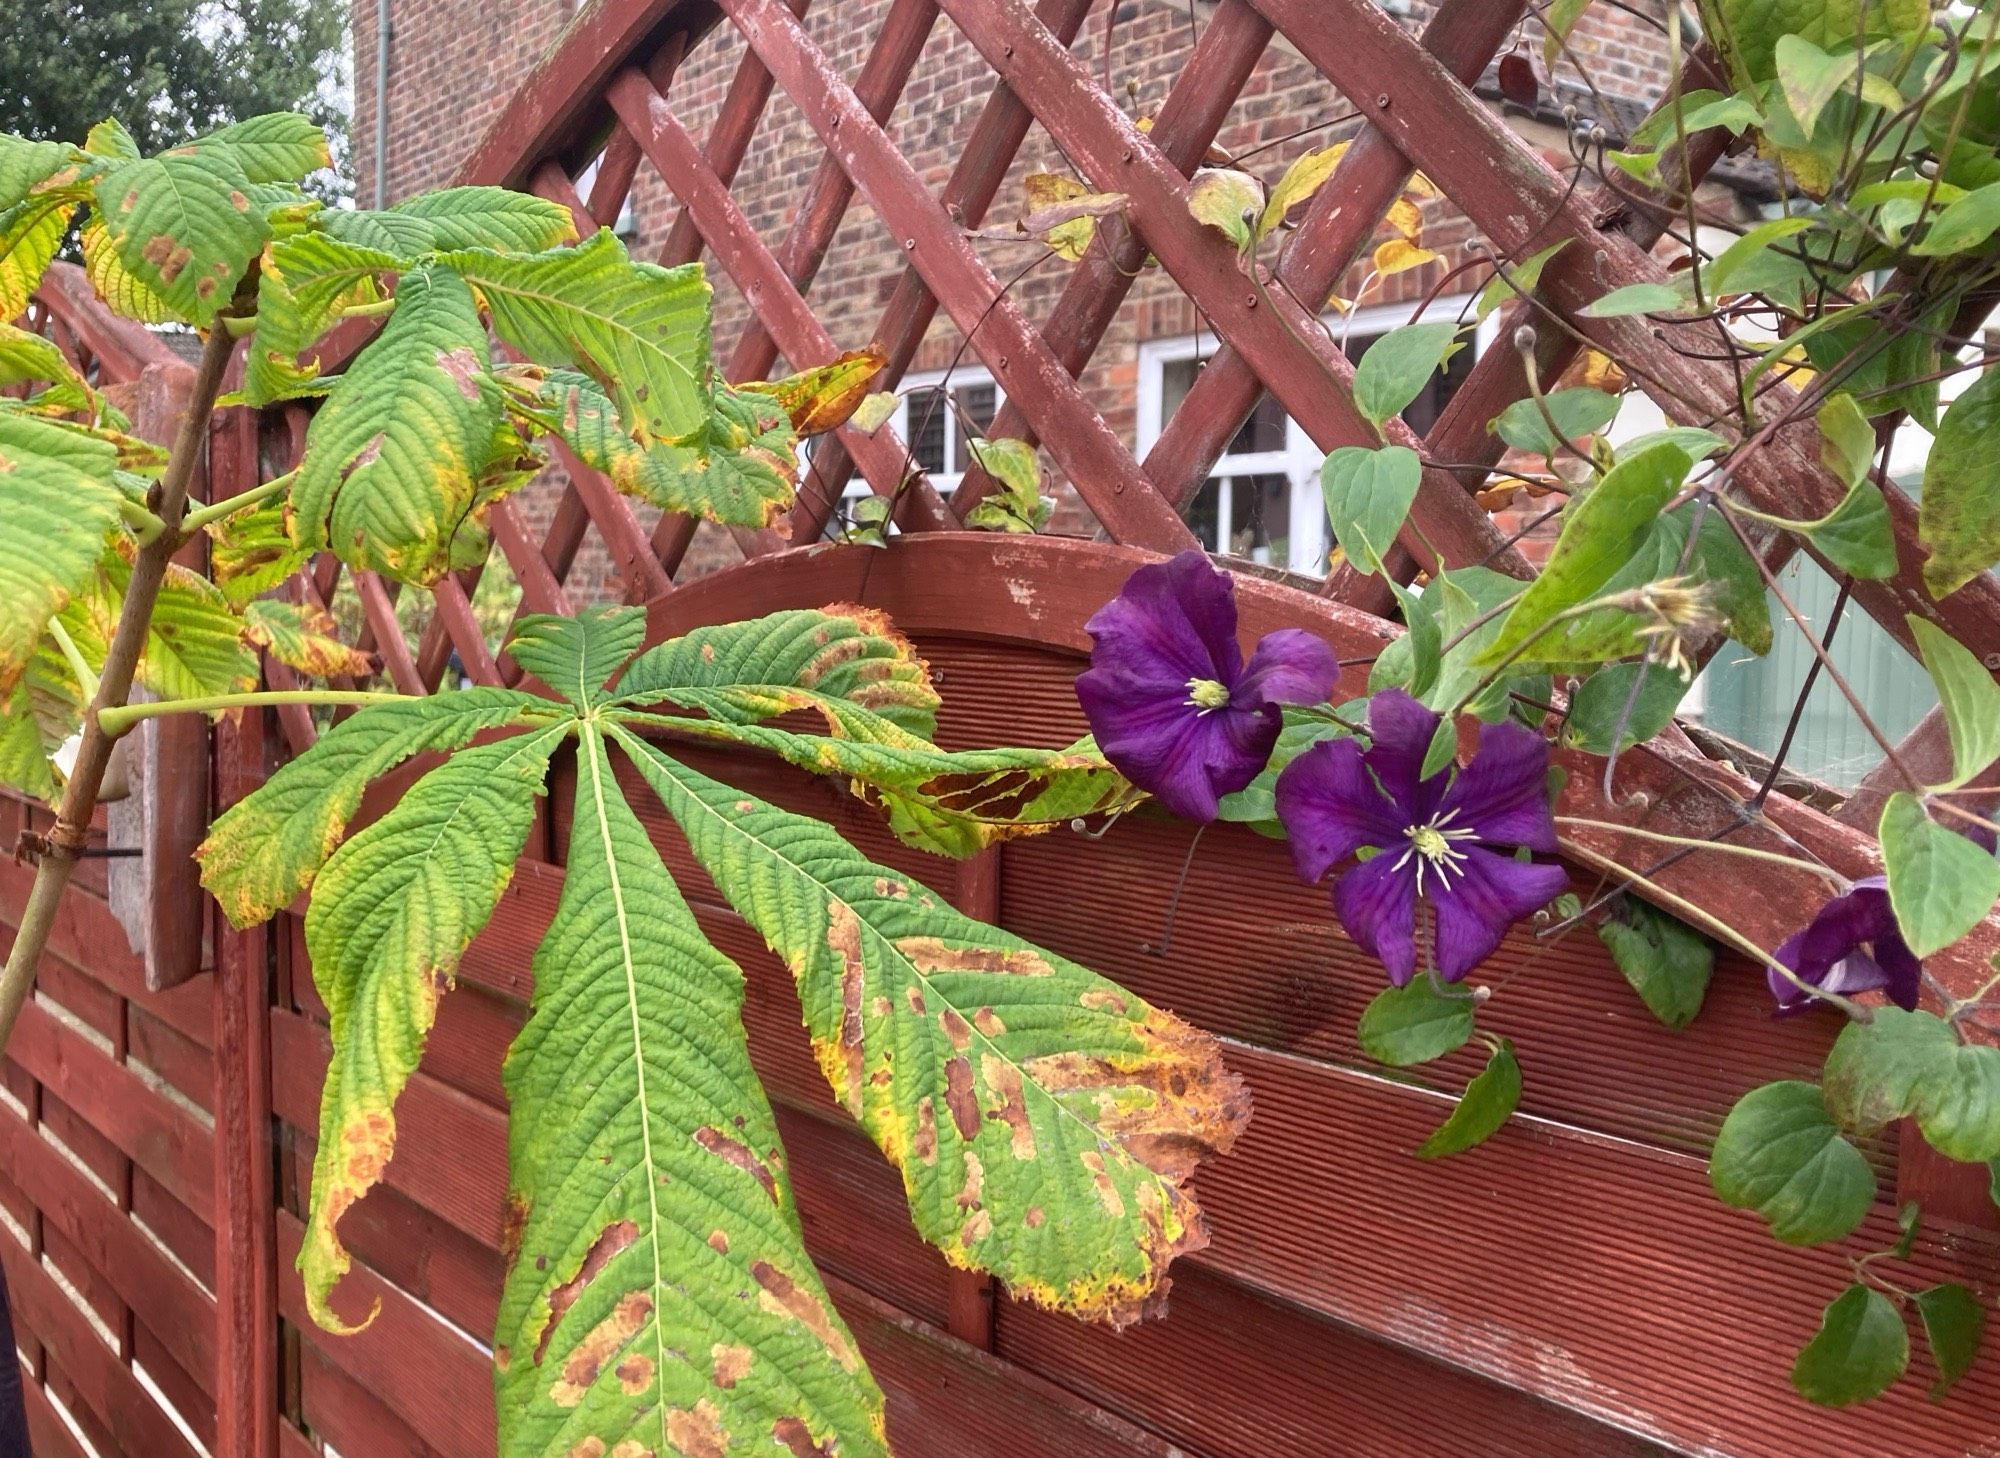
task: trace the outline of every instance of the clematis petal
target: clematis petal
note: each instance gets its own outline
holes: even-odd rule
[[[1320,638],[1303,630],[1285,629],[1269,633],[1256,644],[1242,678],[1236,683],[1232,703],[1249,709],[1269,704],[1316,704],[1326,701],[1339,677],[1339,664],[1331,648]]]
[[[1230,575],[1216,570],[1202,552],[1189,550],[1163,563],[1150,564],[1133,571],[1117,597],[1096,612],[1086,625],[1093,638],[1092,673],[1103,667],[1156,679],[1169,676],[1183,686],[1191,678],[1209,678],[1233,685],[1242,672],[1242,657],[1236,640],[1237,614]]]
[[[1431,818],[1447,777],[1441,773],[1425,781],[1420,771],[1441,718],[1400,689],[1388,689],[1374,695],[1369,701],[1368,724],[1372,746],[1366,753],[1366,762],[1405,818],[1404,824],[1424,824]]]
[[[1889,975],[1875,959],[1857,956],[1864,945],[1898,936],[1884,878],[1879,876],[1861,879],[1847,892],[1826,901],[1805,928],[1784,940],[1773,952],[1773,957],[1804,981],[1837,992],[1872,990],[1889,984]],[[1808,995],[1774,969],[1767,969],[1767,982],[1782,1011],[1808,1005]],[[1916,983],[1915,975],[1900,976],[1906,970],[1901,959],[1897,959],[1900,980]],[[1897,944],[1906,958],[1909,952],[1897,937]]]
[[[1134,784],[1154,795],[1167,810],[1181,817],[1204,822],[1216,818],[1218,797],[1244,788],[1264,767],[1282,726],[1277,707],[1254,711],[1227,708],[1203,713],[1186,703],[1184,690],[1178,698],[1104,699],[1102,687],[1079,678],[1076,691],[1107,759]]]
[[[1365,768],[1364,755],[1356,740],[1343,738],[1318,742],[1294,759],[1278,776],[1275,788],[1276,813],[1286,832],[1299,876],[1310,884],[1319,881],[1329,869],[1363,846],[1400,847],[1406,845],[1405,831],[1410,822],[1384,794]]]
[[[1875,936],[1873,947],[1876,961],[1884,973],[1883,988],[1891,1001],[1906,1011],[1914,1011],[1920,999],[1922,987],[1921,963],[1897,931],[1892,930]]]
[[[1560,865],[1518,861],[1474,845],[1463,850],[1464,857],[1443,889],[1431,889],[1428,895],[1436,917],[1436,960],[1440,977],[1456,982],[1493,952],[1513,923],[1549,903],[1569,888],[1568,872]]]
[[[1403,861],[1400,853],[1384,852],[1344,873],[1334,884],[1333,898],[1336,915],[1350,938],[1382,963],[1392,984],[1406,985],[1415,973],[1415,874],[1413,866]]]
[[[1548,744],[1540,735],[1515,722],[1483,725],[1476,753],[1454,779],[1439,804],[1440,815],[1454,815],[1450,827],[1474,830],[1481,842],[1508,847],[1523,846],[1552,855],[1558,848],[1547,786]]]

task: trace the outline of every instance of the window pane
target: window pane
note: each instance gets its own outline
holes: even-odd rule
[[[1162,368],[1162,397],[1161,416],[1162,426],[1171,419],[1191,388],[1198,371],[1198,361],[1194,359],[1165,361]]]
[[[1217,522],[1221,484],[1220,479],[1211,477],[1200,489],[1186,511],[1185,518],[1190,528],[1203,548],[1212,550],[1217,539]]]
[[[1274,473],[1233,478],[1230,533],[1223,549],[1229,554],[1260,563],[1288,563],[1289,509],[1289,485],[1286,476]]]
[[[962,415],[978,427],[980,434],[985,434],[991,425],[997,410],[998,398],[996,385],[989,383],[958,387],[956,393]]]
[[[1251,415],[1238,430],[1228,449],[1228,454],[1242,454],[1285,450],[1288,416],[1276,398],[1266,393],[1259,400]]]
[[[942,391],[935,388],[912,390],[906,398],[909,442],[916,464],[928,473],[941,473],[946,469],[945,452],[947,405]]]

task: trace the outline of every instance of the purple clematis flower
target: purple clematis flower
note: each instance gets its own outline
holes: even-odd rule
[[[1458,980],[1493,952],[1512,923],[1545,905],[1568,888],[1568,874],[1560,865],[1515,861],[1513,847],[1552,853],[1558,848],[1546,784],[1548,744],[1531,730],[1508,721],[1483,727],[1477,752],[1463,769],[1422,776],[1422,765],[1441,718],[1400,690],[1386,690],[1369,701],[1369,750],[1351,738],[1321,741],[1289,764],[1276,781],[1276,805],[1302,879],[1316,883],[1334,866],[1367,846],[1376,854],[1341,874],[1332,890],[1336,913],[1349,936],[1381,961],[1394,985],[1405,985],[1416,972],[1416,900],[1427,899],[1435,919],[1434,953],[1437,970],[1446,981]]]
[[[1878,875],[1858,880],[1848,892],[1825,903],[1807,926],[1774,948],[1774,958],[1810,984],[1840,995],[1882,989],[1893,1003],[1914,1011],[1920,995],[1921,965],[1898,931],[1888,894],[1886,878]],[[1767,971],[1768,985],[1781,1013],[1801,1011],[1817,1001],[1774,968]]]
[[[1204,553],[1192,550],[1135,571],[1117,596],[1085,624],[1093,639],[1090,669],[1076,678],[1075,691],[1101,751],[1120,772],[1178,816],[1204,822],[1217,818],[1219,797],[1243,789],[1264,768],[1281,729],[1281,704],[1322,703],[1338,678],[1338,662],[1327,644],[1301,629],[1284,629],[1263,637],[1245,665],[1237,639],[1237,614],[1231,578],[1211,565]]]

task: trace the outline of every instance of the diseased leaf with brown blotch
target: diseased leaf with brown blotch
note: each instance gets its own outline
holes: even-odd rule
[[[740,1019],[742,973],[709,944],[614,779],[599,729],[582,728],[568,864],[557,912],[534,957],[534,1001],[503,1072],[510,1106],[508,1266],[494,1340],[501,1458],[648,1452],[706,1458],[759,1453],[886,1458],[882,1399],[805,1252],[774,1118],[752,1066]],[[601,679],[583,634],[543,644],[546,659],[568,654],[575,672],[551,670],[558,681]]]
[[[205,526],[210,542],[210,567],[213,580],[233,606],[241,607],[294,574],[311,555],[294,543],[287,522],[287,504],[281,499],[272,499]]]
[[[868,387],[887,361],[877,348],[846,351],[829,363],[775,380],[747,383],[739,387],[743,392],[771,397],[788,414],[795,435],[802,438],[830,432],[845,423],[868,395]]]
[[[401,275],[390,321],[337,381],[312,422],[291,494],[290,528],[300,549],[332,551],[348,564],[419,584],[433,581],[454,565],[455,538],[468,524],[501,422],[500,391],[491,376],[488,339],[466,282],[444,268],[426,265]]]
[[[108,444],[10,410],[0,414],[0,693],[8,692],[20,677],[51,619],[87,584],[119,517],[120,492],[114,482],[115,452]]]
[[[467,944],[489,919],[522,851],[553,752],[572,726],[562,722],[459,752],[418,781],[388,812],[333,853],[318,878],[304,928],[314,981],[329,1011],[333,1049],[325,1080],[308,1222],[297,1259],[308,1311],[319,1326],[350,1333],[373,1319],[350,1325],[331,1309],[329,1293],[352,1263],[336,1232],[344,1212],[379,1180],[395,1145],[394,1103],[418,1062],[438,1003]]]
[[[269,223],[253,199],[251,181],[233,150],[189,145],[152,158],[119,161],[93,183],[94,213],[123,272],[179,319],[206,328],[220,309],[229,303],[241,278],[266,241]]]
[[[662,643],[633,659],[616,681],[616,703],[626,706],[671,703],[725,722],[754,723],[802,708],[819,713],[832,733],[877,738],[876,719],[925,740],[934,733],[938,698],[925,663],[882,612],[851,604],[833,604],[821,610],[786,610],[751,620],[703,628]],[[856,718],[857,710],[869,715],[869,723]]]
[[[272,599],[250,601],[244,608],[244,636],[282,663],[310,677],[325,678],[338,676],[367,677],[377,667],[373,656],[341,641],[332,616],[319,606]]]
[[[1129,199],[1124,193],[1094,193],[1073,178],[1055,173],[1030,173],[1024,180],[1029,212],[1018,225],[1023,236],[1039,238],[1060,257],[1071,262],[1080,260],[1094,239],[1098,219],[1121,214]]]
[[[863,857],[823,823],[767,805],[680,764],[616,725],[611,730],[686,835],[696,858],[723,894],[792,968],[819,1063],[838,1097],[901,1172],[917,1226],[955,1265],[996,1274],[1018,1298],[1120,1325],[1145,1316],[1164,1294],[1170,1261],[1207,1241],[1201,1210],[1183,1184],[1203,1155],[1228,1148],[1248,1116],[1248,1096],[1205,1035],[1075,964],[956,912],[932,891]]]
[[[528,722],[550,710],[546,699],[499,688],[475,687],[451,693],[372,705],[325,731],[308,751],[279,768],[260,787],[216,819],[198,852],[203,883],[237,928],[266,920],[308,887],[338,846],[369,782],[417,753],[458,748],[480,732]]]

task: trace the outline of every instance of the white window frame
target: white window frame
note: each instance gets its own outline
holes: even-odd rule
[[[1006,392],[984,367],[975,364],[960,366],[954,369],[917,372],[906,375],[897,386],[898,402],[888,421],[907,450],[911,440],[910,399],[912,394],[945,385],[947,379],[952,390],[988,385],[995,387],[995,416],[1006,404]],[[965,441],[957,412],[948,408],[943,412],[947,461],[963,457]],[[949,497],[965,474],[961,472],[928,473],[931,483],[941,496]],[[851,477],[842,492],[843,502],[851,502],[872,493],[868,482],[857,474]]]
[[[1288,481],[1287,562],[1272,564],[1307,573],[1324,572],[1330,545],[1319,475],[1325,455],[1296,420],[1287,417],[1285,445],[1281,450],[1222,455],[1211,470],[1210,479],[1220,479],[1216,539],[1202,544],[1214,553],[1227,550],[1223,536],[1233,515],[1233,477],[1282,474]],[[1139,346],[1137,445],[1141,461],[1164,431],[1164,377],[1167,364],[1213,357],[1219,346],[1214,334],[1204,333],[1146,341]],[[1380,335],[1407,323],[1457,319],[1467,309],[1470,295],[1456,295],[1435,300],[1414,318],[1408,303],[1361,306],[1351,316],[1327,315],[1322,321],[1336,339]],[[1474,331],[1474,354],[1483,353],[1497,331],[1497,311]]]

